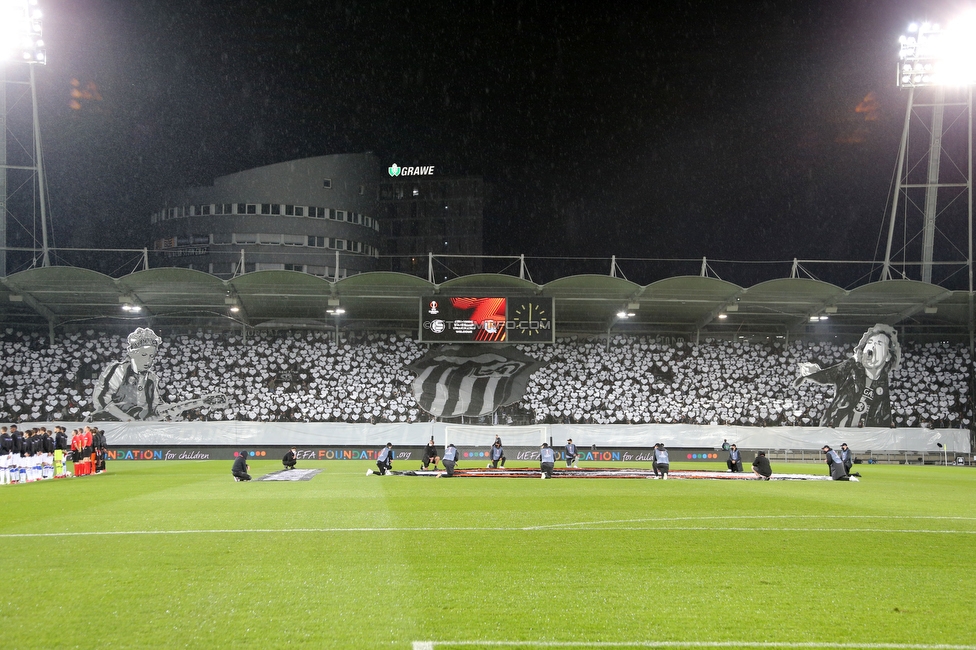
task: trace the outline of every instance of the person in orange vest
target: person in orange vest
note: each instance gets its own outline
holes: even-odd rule
[[[83,468],[81,464],[82,454],[82,438],[80,429],[75,429],[71,441],[71,459],[73,462],[73,472],[74,476],[82,475]]]
[[[83,461],[86,467],[85,474],[94,474],[95,460],[94,435],[90,427],[86,426],[84,431],[83,438],[84,447],[83,452]]]
[[[73,439],[72,444],[74,463],[74,472],[75,476],[83,476],[88,474],[89,456],[87,452],[87,441],[84,429],[79,429],[76,435]]]

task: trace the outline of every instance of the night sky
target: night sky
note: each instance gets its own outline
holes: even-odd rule
[[[155,195],[164,188],[211,183],[215,176],[300,157],[371,150],[385,163],[434,165],[445,174],[479,174],[494,188],[485,226],[485,253],[561,256],[778,260],[798,258],[871,260],[884,256],[882,232],[907,97],[893,85],[898,39],[910,21],[927,18],[914,3],[846,0],[766,2],[571,3],[568,9],[546,2],[328,2],[43,0],[49,65],[38,70],[45,157],[58,245],[144,246]],[[958,4],[924,4],[933,15],[954,12]],[[697,268],[675,266],[665,272],[696,272]]]

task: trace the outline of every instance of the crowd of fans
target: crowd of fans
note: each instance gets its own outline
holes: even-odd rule
[[[532,376],[523,399],[490,417],[501,423],[524,424],[551,423],[678,423],[753,426],[816,426],[834,388],[808,382],[794,388],[798,363],[811,361],[827,367],[850,357],[854,345],[772,339],[759,342],[706,339],[697,344],[618,335],[610,339],[560,338],[556,344],[518,347],[546,364]],[[226,393],[232,402],[226,409],[203,408],[183,414],[186,419],[268,421],[413,422],[431,419],[417,404],[409,387],[414,375],[404,366],[420,358],[427,349],[410,338],[389,334],[354,334],[336,345],[329,333],[305,331],[237,333],[199,331],[189,334],[164,336],[155,364],[164,401],[182,401],[207,393]],[[42,335],[10,329],[0,333],[0,422],[84,421],[92,410],[91,390],[101,368],[124,355],[125,337],[88,330],[64,336],[50,346]],[[902,366],[890,376],[893,426],[971,427],[972,362],[966,345],[902,342]]]

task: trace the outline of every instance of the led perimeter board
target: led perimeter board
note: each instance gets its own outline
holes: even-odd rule
[[[553,302],[552,297],[422,297],[419,333],[419,340],[423,342],[472,343],[508,342],[513,343],[554,343],[554,325]]]

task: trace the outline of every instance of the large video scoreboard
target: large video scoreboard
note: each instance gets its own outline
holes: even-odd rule
[[[516,343],[554,343],[554,325],[553,302],[551,297],[423,297],[421,305],[419,340],[424,342],[471,343],[509,342]]]

